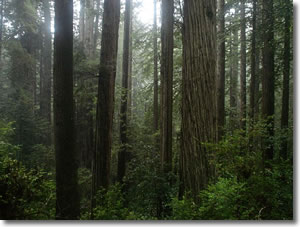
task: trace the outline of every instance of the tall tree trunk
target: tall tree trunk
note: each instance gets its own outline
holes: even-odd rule
[[[257,54],[256,45],[256,28],[257,22],[256,18],[257,10],[257,0],[253,0],[252,24],[252,29],[251,48],[251,72],[250,91],[250,108],[249,115],[251,122],[252,120],[251,124],[253,124],[255,120],[254,118],[255,114],[255,108],[256,102],[255,104],[257,94],[255,93],[256,91],[255,87],[257,83],[257,77],[256,72],[257,74],[257,68],[256,64],[257,62],[256,58]]]
[[[100,64],[98,90],[98,94],[96,116],[96,130],[95,153],[93,168],[93,178],[94,192],[101,187],[108,188],[110,180],[110,166],[111,154],[112,132],[113,115],[115,82],[117,57],[118,43],[118,33],[120,17],[120,0],[104,0],[104,9],[102,29]]]
[[[265,139],[264,143],[263,162],[273,159],[273,144],[270,139],[274,134],[274,122],[273,118],[274,114],[274,29],[273,6],[273,0],[263,0],[263,16],[264,16],[263,20],[264,24],[263,35],[263,67],[262,90],[262,116],[267,122],[269,126],[268,129],[268,134]]]
[[[174,12],[174,0],[167,0],[162,2],[162,14],[161,37],[161,128],[160,133],[161,164],[165,172],[168,172],[172,170],[172,117],[173,95],[173,34]]]
[[[289,94],[290,72],[290,61],[291,57],[290,50],[290,40],[291,12],[291,4],[290,0],[286,0],[285,4],[285,23],[284,27],[285,31],[284,38],[284,59],[283,66],[284,64],[283,75],[283,87],[282,102],[281,123],[281,129],[285,131],[288,127],[289,107]],[[280,156],[284,159],[287,159],[287,140],[288,139],[284,138],[281,144],[280,152]]]
[[[2,63],[2,40],[3,38],[2,39],[3,33],[3,22],[4,10],[3,12],[4,8],[4,0],[1,0],[0,13],[0,67]]]
[[[130,35],[129,46],[129,67],[128,84],[128,120],[129,126],[132,116],[132,82],[133,64],[133,52],[132,47],[133,49],[133,44],[132,35]],[[130,34],[132,34],[133,28],[133,6],[131,7],[130,22]],[[132,3],[131,4],[132,6]]]
[[[45,35],[44,36],[44,42],[42,53],[42,67],[41,65],[42,72],[40,80],[41,85],[40,88],[40,111],[42,118],[44,118],[47,122],[49,126],[49,131],[50,133],[51,117],[51,78],[52,56],[52,47],[51,24],[51,20],[49,0],[43,0],[43,8],[45,21],[43,30]],[[50,138],[46,141],[49,145],[51,143],[50,136],[49,134],[48,138]]]
[[[238,96],[237,96],[238,76],[238,31],[232,24],[231,27],[231,36],[230,59],[230,115],[229,117],[230,121],[229,123],[231,132],[238,128],[237,121],[237,102]]]
[[[84,41],[84,50],[87,57],[89,57],[89,58],[93,56],[93,50],[94,44],[93,40],[94,36],[93,30],[94,24],[94,10],[93,5],[94,7],[93,0],[85,0],[86,2],[86,18],[85,22]]]
[[[80,0],[80,9],[79,26],[79,40],[82,45],[83,45],[83,43],[85,39],[85,0]]]
[[[79,219],[79,196],[77,186],[77,169],[78,167],[74,145],[74,138],[75,140],[74,129],[73,86],[73,0],[55,0],[55,26],[54,49],[54,122],[55,147],[56,167],[56,219]]]
[[[240,80],[240,98],[241,102],[240,107],[241,121],[240,119],[241,129],[246,129],[246,27],[245,8],[245,0],[241,0],[241,54],[241,58],[240,65],[241,63]]]
[[[123,64],[122,71],[123,69],[122,78],[122,93],[121,98],[120,121],[120,135],[121,145],[120,150],[118,154],[118,181],[123,183],[123,178],[125,175],[126,169],[128,138],[127,133],[128,123],[127,119],[128,95],[128,85],[129,63],[129,57],[130,35],[130,28],[131,0],[126,0],[125,12],[124,25],[124,29],[123,52]]]
[[[216,142],[217,136],[216,103],[216,54],[217,50],[216,43],[216,4],[215,0],[186,0],[184,3],[184,20],[183,71],[182,118],[182,148],[181,150],[183,174],[182,179],[186,191],[191,191],[196,200],[200,190],[204,189],[214,176],[214,168],[209,161],[211,152],[203,143],[212,143]]]
[[[97,43],[99,35],[99,27],[98,29],[99,24],[100,10],[101,0],[96,0],[96,13],[94,27],[94,35],[93,40],[94,44],[93,45],[93,56],[95,56],[97,47]]]
[[[157,41],[158,37],[157,30],[157,0],[155,0],[153,1],[154,7],[154,11],[153,30],[153,41],[154,61],[154,92],[153,111],[153,115],[154,123],[153,128],[154,126],[154,131],[157,132],[158,130],[158,126],[159,112],[158,107],[159,109],[158,102],[158,50]]]
[[[218,52],[218,58],[217,91],[217,110],[218,132],[218,140],[220,140],[224,134],[225,116],[225,8],[224,10],[225,4],[225,0],[218,0],[218,35],[219,39]]]

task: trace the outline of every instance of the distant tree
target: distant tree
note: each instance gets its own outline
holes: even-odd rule
[[[153,110],[153,114],[154,124],[153,122],[154,131],[156,132],[158,131],[159,113],[158,107],[159,109],[158,102],[158,46],[157,48],[158,43],[157,38],[158,40],[157,27],[157,0],[154,0],[153,3],[154,3],[153,28],[153,40],[154,68],[154,93]]]
[[[241,116],[240,123],[242,129],[246,129],[246,102],[247,98],[246,87],[246,26],[245,7],[245,0],[241,0],[241,29],[240,34],[241,40],[241,50],[240,48],[241,53],[240,58],[241,56],[240,65],[240,101],[240,112]]]
[[[217,93],[217,110],[218,130],[218,139],[221,139],[224,133],[225,117],[225,1],[223,0],[219,0],[218,3],[218,38],[219,36],[218,43],[218,60]]]
[[[51,121],[51,92],[52,60],[52,47],[51,24],[51,20],[50,7],[49,0],[43,0],[43,4],[44,20],[43,27],[44,39],[42,40],[41,51],[42,57],[41,55],[42,63],[40,66],[41,70],[40,79],[40,114],[44,120],[46,120],[48,124],[48,129],[50,129]],[[47,138],[45,142],[49,145],[51,142],[51,134],[47,132]],[[50,132],[50,130],[47,131]]]

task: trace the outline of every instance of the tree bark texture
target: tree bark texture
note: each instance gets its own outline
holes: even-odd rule
[[[274,29],[273,6],[273,0],[263,0],[263,20],[264,24],[263,35],[263,66],[262,89],[262,117],[267,121],[268,125],[268,135],[265,139],[264,144],[263,160],[265,161],[273,159],[273,144],[270,140],[274,134],[274,122],[273,118],[274,114]]]
[[[54,49],[54,122],[55,147],[56,169],[56,219],[79,219],[79,196],[77,186],[77,162],[74,144],[75,139],[74,128],[73,86],[73,0],[55,0],[55,26]]]
[[[161,164],[165,172],[168,172],[172,170],[172,117],[173,95],[173,39],[174,9],[174,0],[166,0],[162,2],[162,14],[161,37],[161,115],[160,144],[161,160]]]
[[[213,0],[186,0],[184,3],[184,17],[183,74],[182,115],[182,144],[181,155],[182,179],[185,191],[191,191],[195,199],[200,191],[206,187],[209,182],[214,176],[214,168],[209,162],[211,153],[203,143],[212,143],[216,142],[217,136],[216,101],[216,54],[217,50],[216,41],[216,2]]]
[[[96,115],[96,131],[95,152],[93,172],[95,189],[99,189],[101,187],[108,188],[110,180],[110,166],[111,154],[112,132],[113,115],[115,82],[117,57],[118,41],[118,33],[120,17],[120,0],[104,0],[104,9],[102,29],[100,64],[98,89],[98,93]]]
[[[225,118],[225,7],[225,0],[218,0],[218,38],[219,36],[218,41],[219,41],[218,46],[218,61],[217,94],[217,111],[218,131],[218,140],[220,140],[224,134]]]
[[[122,92],[121,97],[120,120],[120,139],[121,145],[120,150],[118,154],[118,181],[123,183],[123,177],[125,176],[126,168],[127,157],[128,135],[127,136],[128,121],[127,117],[128,113],[128,88],[129,68],[129,64],[130,32],[130,28],[131,0],[126,0],[125,10],[124,25],[124,29],[123,52],[123,64],[122,71],[123,69],[122,78]]]

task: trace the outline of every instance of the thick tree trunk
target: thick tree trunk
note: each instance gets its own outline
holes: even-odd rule
[[[122,71],[123,69],[122,78],[122,93],[121,98],[120,121],[120,135],[121,145],[120,150],[118,154],[118,181],[122,183],[125,175],[126,169],[127,154],[128,138],[127,132],[128,124],[127,116],[128,104],[128,91],[129,57],[130,35],[130,28],[131,0],[126,0],[125,10],[124,27],[123,53],[123,64]]]
[[[100,64],[97,105],[96,116],[96,129],[95,154],[93,168],[93,178],[94,192],[101,187],[108,188],[110,180],[110,166],[111,154],[112,132],[113,115],[115,82],[117,57],[118,41],[118,33],[120,17],[120,0],[104,0],[104,9],[102,29]]]
[[[273,118],[274,114],[274,29],[273,6],[273,0],[263,0],[263,14],[264,18],[263,19],[264,24],[263,35],[263,66],[262,89],[262,116],[267,122],[269,126],[268,129],[268,134],[265,139],[264,143],[263,162],[273,159],[273,144],[270,140],[274,134],[274,122]]]
[[[219,39],[218,50],[218,67],[217,88],[217,110],[218,132],[218,140],[222,139],[223,134],[224,136],[225,116],[225,8],[224,10],[225,4],[225,0],[218,0],[218,35]]]
[[[181,178],[186,191],[191,191],[196,201],[199,192],[207,186],[209,182],[214,176],[214,168],[209,161],[211,152],[203,143],[212,143],[216,142],[217,136],[216,101],[216,54],[217,50],[216,43],[216,4],[215,0],[186,0],[184,3],[184,19],[183,72],[182,117],[182,144],[181,155],[182,163],[181,165],[183,169]]]
[[[172,170],[172,116],[173,94],[173,39],[174,7],[174,0],[167,0],[162,2],[162,14],[161,37],[161,119],[160,142],[161,164],[165,172],[168,172]]]
[[[55,147],[56,167],[56,219],[79,219],[79,196],[77,188],[77,160],[74,146],[75,142],[74,127],[73,89],[73,0],[55,0],[55,26],[54,49],[54,122]]]
[[[291,57],[290,50],[290,39],[291,11],[291,5],[290,0],[286,0],[285,13],[285,22],[284,29],[285,27],[284,41],[284,59],[283,66],[284,64],[283,75],[283,86],[282,101],[281,122],[281,129],[285,131],[288,127],[289,119],[288,120],[289,114],[289,94],[290,72],[290,61]],[[281,144],[280,153],[280,155],[283,159],[287,159],[287,140],[288,139],[284,138]]]
[[[153,115],[154,123],[153,128],[154,126],[154,132],[157,132],[158,130],[159,109],[158,102],[158,52],[157,41],[158,37],[157,30],[157,0],[155,0],[153,1],[154,5],[154,12],[153,31],[153,41],[154,61],[154,91],[153,110]]]
[[[245,0],[241,0],[241,49],[241,58],[240,63],[241,65],[240,70],[241,68],[240,75],[240,101],[241,99],[240,108],[240,115],[241,113],[240,119],[240,123],[241,129],[246,129],[246,27],[245,8]]]

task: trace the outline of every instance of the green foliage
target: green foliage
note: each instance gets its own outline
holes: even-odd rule
[[[55,161],[54,148],[50,146],[48,146],[41,144],[37,144],[32,147],[32,152],[31,156],[29,160],[30,163],[29,163],[31,167],[48,170],[54,170],[55,166]]]
[[[169,219],[174,220],[196,220],[200,219],[199,214],[198,207],[194,201],[189,197],[188,196],[184,196],[183,198],[179,200],[178,198],[173,198],[170,204],[170,205],[172,209],[172,216],[169,217]]]
[[[51,174],[42,171],[32,170],[27,170],[22,164],[15,160],[8,158],[4,158],[0,163],[0,209],[1,219],[13,219],[17,220],[24,219],[54,219],[55,211],[55,184],[53,180],[51,180]]]
[[[133,212],[130,212],[125,206],[125,200],[122,192],[121,191],[121,186],[118,184],[111,186],[107,191],[103,189],[98,191],[96,195],[96,205],[97,203],[96,209],[95,207],[93,211],[94,219],[97,220],[132,220],[136,219],[136,217]],[[89,219],[88,215],[86,213],[83,219],[86,217]]]
[[[12,144],[11,143],[10,141],[12,136],[14,135],[14,130],[12,126],[13,126],[14,122],[5,123],[5,122],[0,120],[0,160],[1,160],[5,157],[16,157],[16,154],[20,151],[20,147]]]
[[[251,212],[251,207],[248,207],[248,203],[245,199],[245,191],[246,193],[245,183],[239,183],[236,178],[227,179],[225,178],[219,178],[216,184],[209,185],[207,189],[201,192],[199,196],[200,200],[200,204],[199,213],[200,218],[206,220],[229,220],[248,219],[248,213]]]

